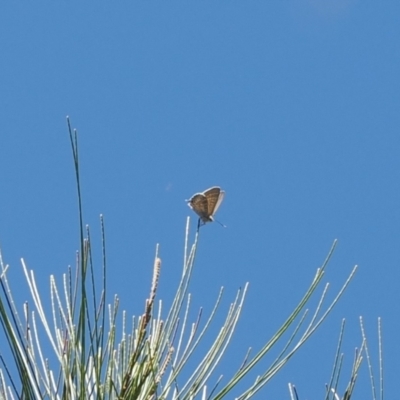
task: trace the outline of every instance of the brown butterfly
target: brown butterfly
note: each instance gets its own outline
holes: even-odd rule
[[[189,208],[192,208],[199,217],[203,224],[214,221],[214,215],[218,209],[225,195],[225,191],[224,191],[219,187],[211,187],[203,192],[194,194],[188,201]]]

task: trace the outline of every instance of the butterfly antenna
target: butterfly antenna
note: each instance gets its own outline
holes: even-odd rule
[[[219,223],[222,227],[227,228],[227,226],[223,224],[219,221],[215,219],[214,220],[214,221]]]

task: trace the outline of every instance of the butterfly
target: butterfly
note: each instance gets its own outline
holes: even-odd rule
[[[197,193],[192,196],[187,202],[189,207],[200,217],[199,222],[200,226],[200,219],[204,224],[214,221],[214,215],[218,209],[225,196],[225,192],[219,187],[215,186],[208,189],[201,193]]]

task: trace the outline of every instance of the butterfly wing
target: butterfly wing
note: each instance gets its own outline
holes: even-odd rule
[[[208,212],[208,201],[206,196],[202,193],[198,193],[193,196],[192,197],[188,202],[189,206],[193,209],[203,222],[207,222],[210,221],[209,215]]]
[[[213,214],[214,215],[217,211],[224,198],[225,194],[225,191],[221,190],[216,204],[214,209]]]
[[[206,196],[208,204],[208,214],[209,220],[213,221],[213,215],[215,214],[219,207],[224,197],[225,193],[226,192],[222,191],[219,187],[212,187],[204,192],[205,197]]]

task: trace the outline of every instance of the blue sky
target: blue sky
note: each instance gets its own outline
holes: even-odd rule
[[[0,84],[1,150],[0,243],[5,261],[11,265],[10,276],[19,286],[20,256],[34,270],[43,289],[47,291],[50,273],[61,279],[67,265],[73,264],[78,242],[77,208],[72,159],[65,118],[68,114],[79,135],[85,218],[91,228],[100,261],[99,214],[104,214],[106,220],[110,294],[119,293],[123,308],[139,316],[149,289],[155,247],[158,242],[163,263],[159,296],[169,301],[181,273],[186,216],[195,216],[183,201],[196,192],[218,184],[227,192],[217,217],[227,228],[212,223],[202,228],[192,289],[195,305],[210,309],[221,285],[226,288],[225,309],[239,288],[250,281],[250,288],[232,350],[224,360],[226,370],[240,363],[248,346],[258,350],[278,328],[303,295],[335,238],[339,243],[326,276],[332,299],[355,264],[360,266],[355,278],[329,319],[258,398],[289,398],[287,382],[294,383],[303,399],[321,398],[330,376],[341,320],[347,318],[345,373],[351,369],[354,350],[362,342],[357,318],[364,317],[376,374],[378,365],[376,338],[377,317],[383,321],[386,398],[394,398],[399,368],[398,334],[400,214],[400,78],[400,5],[396,2],[385,3],[345,0],[292,0],[271,2],[206,1],[200,2],[19,2],[0,5]],[[371,398],[365,363],[354,398]]]

